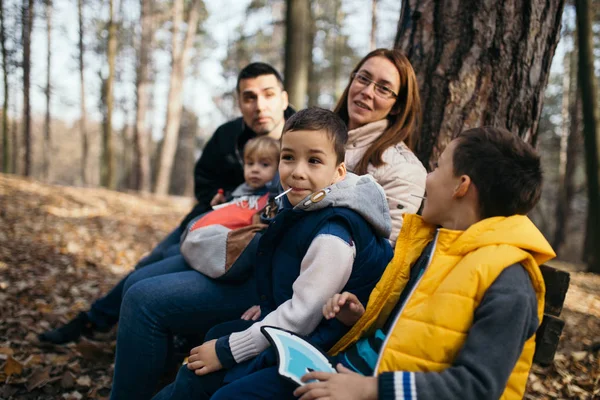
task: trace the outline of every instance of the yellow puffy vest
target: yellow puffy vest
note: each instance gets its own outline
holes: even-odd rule
[[[516,263],[521,263],[530,275],[538,301],[538,319],[543,320],[545,286],[538,265],[554,257],[553,250],[533,223],[525,216],[495,217],[482,220],[463,231],[454,231],[442,228],[436,231],[435,227],[427,224],[418,215],[405,215],[403,227],[396,244],[394,257],[370,297],[364,315],[338,343],[329,352],[335,354],[346,349],[362,337],[371,335],[385,323],[397,302],[408,280],[410,269],[430,240],[435,239],[434,252],[429,265],[408,298],[399,316],[392,326],[381,351],[375,373],[394,371],[425,372],[441,371],[451,366],[464,343],[473,321],[474,312],[487,290],[504,269]],[[535,348],[535,335],[526,341],[523,351],[511,374],[502,399],[522,399]]]

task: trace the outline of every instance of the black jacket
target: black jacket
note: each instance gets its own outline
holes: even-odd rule
[[[250,139],[256,137],[256,133],[246,126],[241,117],[225,123],[218,128],[206,145],[194,168],[195,195],[197,203],[180,224],[183,230],[193,218],[211,209],[210,202],[220,187],[224,190],[226,198],[237,186],[244,182],[243,169],[243,148]],[[284,118],[288,118],[296,112],[289,106],[284,112]]]

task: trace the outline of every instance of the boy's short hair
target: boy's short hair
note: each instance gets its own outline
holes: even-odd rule
[[[454,150],[453,159],[453,170],[455,176],[468,175],[478,190],[481,219],[497,216],[509,216],[517,214],[525,215],[536,205],[540,198],[543,179],[539,156],[533,148],[519,137],[504,129],[491,127],[481,127],[464,131],[457,136],[458,142]]]
[[[236,86],[236,90],[239,94],[240,82],[245,79],[250,79],[266,75],[274,75],[279,83],[282,91],[284,87],[282,77],[276,69],[270,65],[262,62],[255,62],[250,64],[249,64],[241,70],[238,76]]]
[[[301,130],[312,131],[323,131],[333,143],[337,159],[338,164],[344,161],[345,157],[345,149],[348,139],[348,130],[346,125],[338,115],[331,111],[317,107],[312,107],[299,111],[287,120],[284,126],[282,135],[290,131],[297,131]]]
[[[244,160],[249,157],[253,157],[259,159],[269,159],[276,163],[280,162],[279,161],[280,145],[278,140],[272,138],[267,136],[260,136],[249,140],[244,147]]]

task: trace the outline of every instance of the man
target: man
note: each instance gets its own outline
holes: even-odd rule
[[[219,126],[209,141],[195,167],[194,175],[196,204],[177,228],[158,244],[149,255],[140,260],[135,269],[154,263],[179,253],[179,240],[188,223],[197,216],[211,209],[210,201],[218,194],[221,188],[226,196],[244,181],[242,151],[245,144],[253,137],[267,135],[279,140],[286,118],[295,113],[288,105],[288,96],[283,86],[281,75],[270,65],[258,62],[247,65],[239,74],[236,87],[238,103],[242,116]],[[59,328],[39,334],[40,341],[62,344],[77,340],[81,335],[90,336],[97,332],[108,332],[118,321],[126,275],[109,293],[94,302],[89,312],[81,312],[72,320]]]

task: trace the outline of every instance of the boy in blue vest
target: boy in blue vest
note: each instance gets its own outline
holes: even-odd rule
[[[154,399],[208,399],[220,386],[247,376],[273,362],[272,353],[264,352],[270,345],[259,329],[263,325],[277,326],[309,337],[313,343],[325,349],[331,348],[349,329],[337,319],[325,320],[321,314],[322,305],[329,298],[342,290],[351,291],[365,302],[393,254],[387,239],[391,231],[391,221],[384,191],[370,176],[359,177],[346,171],[344,163],[347,128],[341,119],[332,112],[318,108],[310,108],[297,113],[286,122],[282,135],[279,174],[285,195],[282,209],[261,237],[257,247],[254,273],[260,300],[260,314],[265,317],[258,321],[237,320],[224,327],[216,327],[207,337],[219,337],[191,350],[187,366],[182,367],[175,382],[161,391]]]

